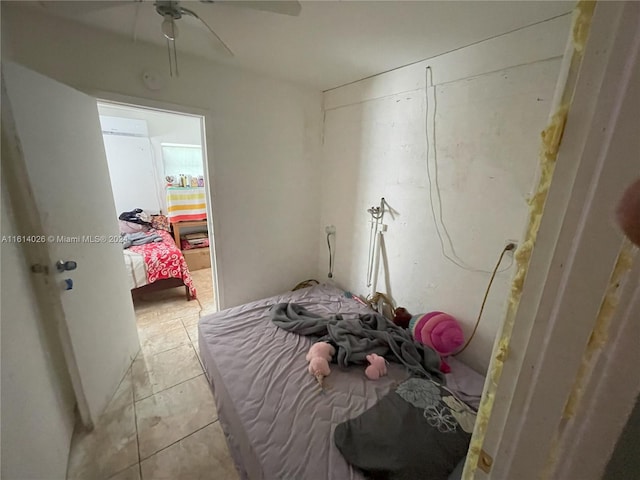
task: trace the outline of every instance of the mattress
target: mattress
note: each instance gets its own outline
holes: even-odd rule
[[[129,289],[137,288],[145,285],[148,283],[146,266],[142,255],[126,249],[123,251],[125,264],[127,272],[128,283]]]
[[[392,388],[409,376],[400,364],[390,364],[388,375],[376,381],[367,380],[363,367],[340,368],[332,363],[332,372],[325,380],[326,390],[322,392],[312,376],[308,373],[305,355],[313,342],[312,338],[301,336],[279,329],[270,320],[267,309],[275,303],[295,302],[316,313],[327,315],[338,313],[356,316],[369,310],[332,286],[320,285],[253,302],[204,317],[199,321],[199,346],[205,372],[214,393],[219,417],[237,468],[242,478],[271,480],[276,479],[294,480],[363,479],[362,475],[348,464],[334,445],[333,434],[337,425],[360,414],[372,406]]]

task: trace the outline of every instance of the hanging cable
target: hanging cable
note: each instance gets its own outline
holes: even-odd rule
[[[170,76],[173,77],[172,62],[171,55],[171,51],[168,38],[166,39],[168,55],[170,71]]]
[[[458,352],[453,355],[456,356],[463,352],[468,346],[472,340],[476,332],[479,325],[486,302],[493,282],[496,274],[504,256],[506,252],[515,249],[515,244],[511,243],[504,247],[494,268],[486,289],[476,322],[472,332],[470,336],[462,348]]]
[[[333,252],[330,239],[332,234],[333,233],[327,233],[327,242],[329,253],[329,267],[328,278],[333,278]]]
[[[161,30],[167,42],[167,47],[169,59],[170,75],[172,78],[174,69],[173,70],[172,62],[175,67],[176,76],[179,77],[179,73],[177,56],[176,41],[179,31],[175,22],[176,19],[180,18],[181,13],[186,13],[182,10],[176,11],[173,5],[171,5],[168,11],[162,12],[164,19],[161,25]],[[159,13],[161,6],[157,6],[156,8]],[[173,61],[171,53],[173,47]],[[166,2],[170,4],[174,2]]]
[[[437,98],[433,80],[433,73],[431,67],[427,66],[425,69],[425,128],[426,150],[427,175],[429,187],[430,208],[434,222],[436,233],[439,239],[442,254],[448,261],[465,270],[473,272],[484,273],[491,273],[491,271],[473,268],[461,259],[457,254],[454,247],[453,242],[444,222],[443,216],[442,199],[439,185],[438,176],[436,133]],[[429,139],[429,87],[434,88],[434,101],[432,129],[433,144],[434,174],[432,179],[431,169],[429,159],[431,146]],[[445,248],[445,243],[438,222],[438,218],[452,254],[452,256],[448,255]],[[433,183],[435,183],[435,189],[438,206],[438,214],[437,216],[434,204]],[[504,272],[510,268],[513,262],[505,268],[497,273]]]
[[[176,43],[175,38],[172,42],[173,46],[174,59],[175,67],[176,77],[179,77],[179,73],[177,56]]]

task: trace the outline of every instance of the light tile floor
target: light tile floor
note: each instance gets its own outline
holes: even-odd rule
[[[187,302],[184,296],[184,287],[147,294],[134,301],[141,347],[140,351],[94,430],[88,433],[79,426],[73,436],[67,479],[117,480],[196,479],[235,480],[239,478],[229,454],[224,435],[219,424],[214,399],[204,375],[198,352],[197,325],[199,316],[214,311],[211,269],[205,269],[192,272],[199,300]]]

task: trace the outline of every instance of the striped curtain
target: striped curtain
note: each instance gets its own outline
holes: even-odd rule
[[[191,188],[167,187],[167,201],[168,217],[172,223],[183,221],[189,221],[202,220],[206,219],[206,214],[205,191],[203,187]]]

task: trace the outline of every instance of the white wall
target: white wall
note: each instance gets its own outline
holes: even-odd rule
[[[38,311],[29,272],[19,245],[3,242],[1,254],[1,329],[2,333],[1,350],[2,376],[1,382],[2,456],[1,477],[7,480],[66,478],[67,460],[74,423],[74,410],[75,401],[62,354],[52,322]],[[3,183],[2,188],[1,236],[9,236],[19,234]]]
[[[42,17],[32,11],[2,3],[3,56],[9,54],[15,61],[69,85],[87,91],[102,91],[206,110],[207,146],[209,161],[209,181],[213,188],[213,209],[219,276],[222,283],[222,308],[289,289],[299,281],[310,277],[316,270],[316,250],[321,238],[316,230],[319,222],[317,181],[314,177],[320,151],[321,93],[237,69],[213,64],[180,53],[180,78],[167,79],[164,89],[152,92],[144,87],[141,74],[149,68],[165,74],[168,68],[165,49],[129,41],[66,21]]]
[[[136,109],[104,104],[100,103],[98,108],[101,115],[133,119],[145,120],[147,123],[152,160],[154,161],[157,174],[154,190],[158,192],[160,205],[163,212],[167,212],[165,189],[165,178],[162,154],[162,143],[170,143],[194,145],[202,146],[200,118],[192,116],[175,114],[144,109]]]
[[[425,126],[425,66],[432,68],[437,103],[436,126],[437,163],[444,221],[459,256],[473,268],[491,271],[507,239],[520,240],[528,213],[527,197],[534,182],[538,164],[539,133],[545,126],[568,33],[570,17],[566,16],[324,93],[325,119],[323,154],[321,233],[328,224],[337,226],[334,280],[355,293],[367,293],[366,280],[370,218],[366,210],[384,198],[397,213],[395,219],[385,215],[388,272],[379,271],[378,290],[391,293],[396,302],[414,313],[443,309],[459,318],[468,335],[473,327],[490,273],[469,272],[444,259],[430,208],[425,130],[429,128],[431,175],[435,175],[433,127],[434,89],[429,87],[429,118]],[[471,345],[461,358],[482,372],[487,367],[494,337],[503,317],[503,308],[512,271],[508,270],[497,275],[480,326]],[[327,250],[321,247],[318,262],[319,275],[326,276]],[[502,265],[509,266],[510,256]]]
[[[140,208],[152,214],[156,214],[162,209],[161,202],[161,190],[158,184],[160,176],[157,172],[149,138],[123,135],[103,134],[102,138],[107,159],[109,174],[115,207],[118,216],[123,212],[132,210],[136,208]]]

